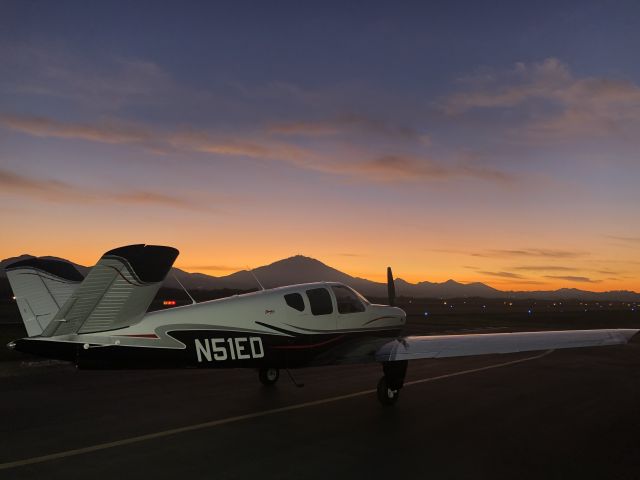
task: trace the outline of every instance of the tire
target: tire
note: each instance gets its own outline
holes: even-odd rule
[[[259,379],[262,384],[266,386],[272,386],[278,381],[279,377],[279,369],[275,368],[261,368],[259,371]]]
[[[384,406],[393,406],[397,401],[399,397],[399,390],[392,390],[388,388],[387,380],[384,375],[379,381],[377,387],[377,396],[380,403]]]

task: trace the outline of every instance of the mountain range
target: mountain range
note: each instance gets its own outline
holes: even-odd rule
[[[593,292],[584,290],[567,288],[545,291],[502,291],[479,282],[462,283],[451,280],[441,283],[425,281],[413,284],[398,277],[395,282],[397,295],[418,298],[456,298],[465,297],[535,299],[564,299],[640,302],[640,294],[625,290],[602,292]],[[366,296],[382,298],[387,296],[386,284],[351,276],[310,257],[297,255],[254,269],[253,273],[266,288],[317,281],[338,281],[351,286]],[[215,290],[224,288],[242,290],[257,289],[258,285],[253,275],[248,270],[242,270],[232,274],[218,277],[199,273],[190,273],[177,268],[172,268],[163,285],[167,288],[180,288],[176,278],[189,290]],[[27,254],[0,261],[0,278],[5,276],[4,267],[15,261],[34,257]],[[57,257],[47,256],[42,258],[63,260],[73,264],[84,276],[90,268]]]

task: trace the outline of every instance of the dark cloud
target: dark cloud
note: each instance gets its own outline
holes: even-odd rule
[[[545,275],[545,279],[546,278],[557,280],[563,280],[571,282],[588,283],[598,283],[602,280],[595,280],[587,277],[581,276],[571,276],[549,275]]]
[[[478,273],[491,276],[512,279],[522,279],[526,278],[521,275],[512,272],[500,271],[496,272],[486,271],[479,271]]]

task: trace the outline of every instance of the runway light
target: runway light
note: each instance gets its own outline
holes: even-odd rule
[[[176,305],[176,301],[174,300],[164,300],[163,303],[164,306],[174,306]]]

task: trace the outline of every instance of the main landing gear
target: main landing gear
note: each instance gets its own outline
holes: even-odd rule
[[[395,404],[399,397],[400,391],[403,386],[407,368],[408,361],[396,361],[392,362],[382,362],[383,371],[383,375],[379,381],[377,387],[377,396],[380,403],[384,406],[391,406]]]
[[[266,386],[272,386],[278,381],[279,377],[279,369],[275,368],[259,368],[259,379],[262,384]]]

